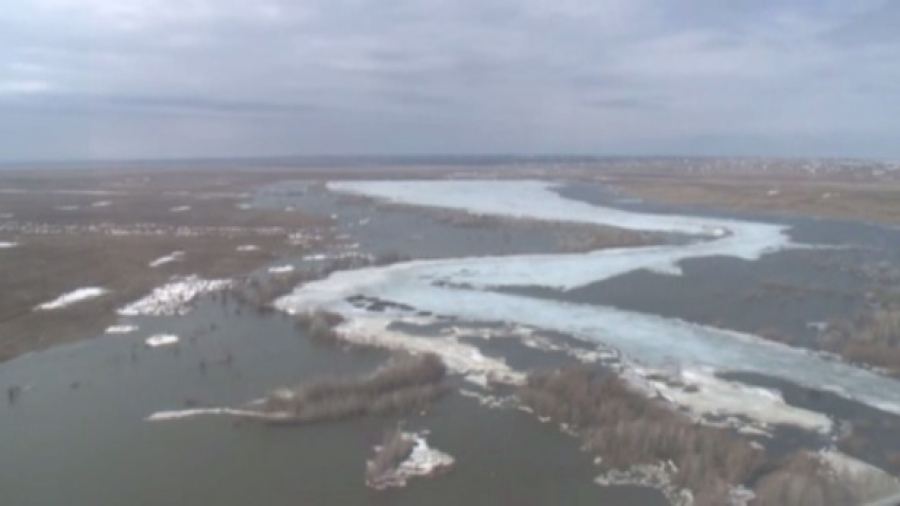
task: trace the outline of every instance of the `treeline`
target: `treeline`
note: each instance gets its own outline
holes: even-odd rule
[[[388,480],[391,475],[398,467],[411,453],[415,443],[413,439],[404,435],[400,429],[396,428],[386,432],[379,447],[373,459],[367,462],[365,475],[366,483],[377,488],[382,481]]]
[[[449,388],[444,384],[446,367],[438,356],[431,354],[395,359],[368,377],[351,379],[334,378],[313,380],[289,389],[276,390],[265,398],[262,409],[269,413],[279,415],[281,421],[299,423],[332,420],[369,415],[380,415],[398,412],[415,412],[426,408],[432,402],[448,392]]]
[[[753,504],[760,506],[824,506],[853,504],[861,492],[837,478],[820,459],[802,451],[783,459],[773,459],[763,450],[728,430],[697,424],[658,401],[635,391],[616,375],[597,371],[585,365],[552,371],[532,373],[518,391],[519,399],[538,415],[569,426],[583,437],[585,450],[600,456],[603,469],[626,469],[635,465],[672,462],[677,470],[672,477],[674,484],[692,491],[696,506],[720,506],[727,503],[729,494],[735,485],[754,486],[757,497]]]

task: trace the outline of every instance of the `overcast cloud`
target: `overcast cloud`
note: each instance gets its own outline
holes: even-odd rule
[[[900,0],[795,0],[791,1],[641,0],[22,0],[0,10],[0,159],[160,158],[305,154],[540,153],[623,154],[697,154],[900,157]]]

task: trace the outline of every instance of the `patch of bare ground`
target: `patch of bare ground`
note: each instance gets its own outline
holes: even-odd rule
[[[431,354],[396,358],[369,376],[355,379],[329,378],[312,380],[291,388],[275,390],[266,397],[261,407],[263,412],[275,415],[278,423],[308,423],[372,415],[419,412],[426,408],[435,400],[448,393],[449,387],[445,385],[446,367],[438,356]]]
[[[770,183],[771,179],[752,178],[740,179],[690,177],[616,177],[613,182],[628,194],[649,200],[679,205],[700,205],[735,211],[746,211],[787,215],[814,216],[895,224],[900,222],[900,183],[888,182],[881,184],[832,181],[800,180],[786,180]]]
[[[771,458],[764,450],[732,431],[696,424],[658,400],[637,392],[612,373],[603,374],[582,366],[545,372],[532,372],[518,392],[519,399],[537,415],[563,425],[583,439],[583,449],[599,456],[601,468],[607,471],[668,462],[674,466],[671,478],[673,484],[691,491],[697,506],[720,506],[728,503],[729,494],[738,485],[753,487],[757,493],[756,505],[776,504],[783,506],[855,504],[844,500],[848,497],[856,498],[854,488],[830,472],[815,458],[801,452],[782,460]]]

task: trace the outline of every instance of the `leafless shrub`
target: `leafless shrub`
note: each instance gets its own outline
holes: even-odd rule
[[[305,331],[310,338],[318,342],[325,343],[333,343],[339,341],[339,334],[333,329],[345,320],[339,314],[322,310],[312,312],[296,316],[296,322],[297,326]]]
[[[236,301],[255,309],[261,313],[273,312],[272,303],[278,298],[288,294],[300,284],[311,280],[317,277],[316,273],[304,270],[299,270],[275,276],[270,276],[263,280],[254,278],[232,288],[229,295]]]
[[[680,414],[633,390],[619,378],[611,374],[601,376],[585,366],[532,374],[518,393],[521,400],[538,414],[579,429],[583,435],[585,449],[602,457],[602,465],[606,468],[626,468],[636,465],[672,461],[678,470],[673,478],[676,484],[693,490],[697,505],[719,505],[724,503],[731,485],[748,482],[759,472],[765,460],[764,453],[743,440],[723,430],[694,424]]]
[[[449,389],[442,383],[447,371],[441,359],[432,353],[419,356],[397,359],[368,377],[357,379],[321,379],[308,382],[291,389],[282,389],[272,392],[265,400],[263,410],[269,413],[282,414],[287,421],[298,422],[309,422],[339,419],[351,417],[423,410],[434,400],[445,394]]]
[[[367,462],[365,476],[367,482],[374,483],[398,467],[410,454],[414,445],[414,441],[403,434],[398,428],[386,432],[380,445],[373,459]]]
[[[830,468],[820,460],[802,450],[790,456],[780,465],[778,469],[762,478],[756,488],[754,506],[831,506],[855,504],[855,499],[850,489],[835,478]]]
[[[874,313],[865,323],[859,333],[858,338],[863,340],[882,344],[889,347],[894,348],[900,347],[900,310],[895,311],[887,310],[882,310]]]
[[[407,261],[411,260],[411,257],[395,252],[389,252],[378,255],[373,259],[371,263],[376,266],[384,266]]]
[[[830,337],[833,348],[845,358],[852,362],[861,363],[885,369],[889,373],[896,376],[900,376],[900,310],[879,310],[850,324],[845,324],[830,331]]]

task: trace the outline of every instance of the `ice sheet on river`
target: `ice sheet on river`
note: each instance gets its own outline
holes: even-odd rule
[[[351,316],[360,311],[342,300],[356,293],[411,306],[419,310],[477,321],[505,321],[562,332],[621,350],[629,359],[649,367],[697,369],[752,372],[777,377],[815,388],[824,388],[900,414],[900,382],[808,351],[762,340],[756,336],[688,323],[681,320],[599,306],[576,304],[491,291],[495,287],[540,287],[570,289],[641,269],[677,273],[679,261],[723,255],[750,260],[791,246],[785,227],[769,224],[677,216],[649,215],[609,209],[564,199],[552,191],[552,184],[532,181],[428,181],[424,182],[353,182],[329,184],[332,190],[353,192],[409,204],[426,205],[536,219],[597,223],[637,229],[704,234],[706,240],[689,244],[602,251],[585,254],[530,255],[421,261],[335,273],[327,279],[307,284],[278,302],[278,307],[294,313],[324,307]]]

